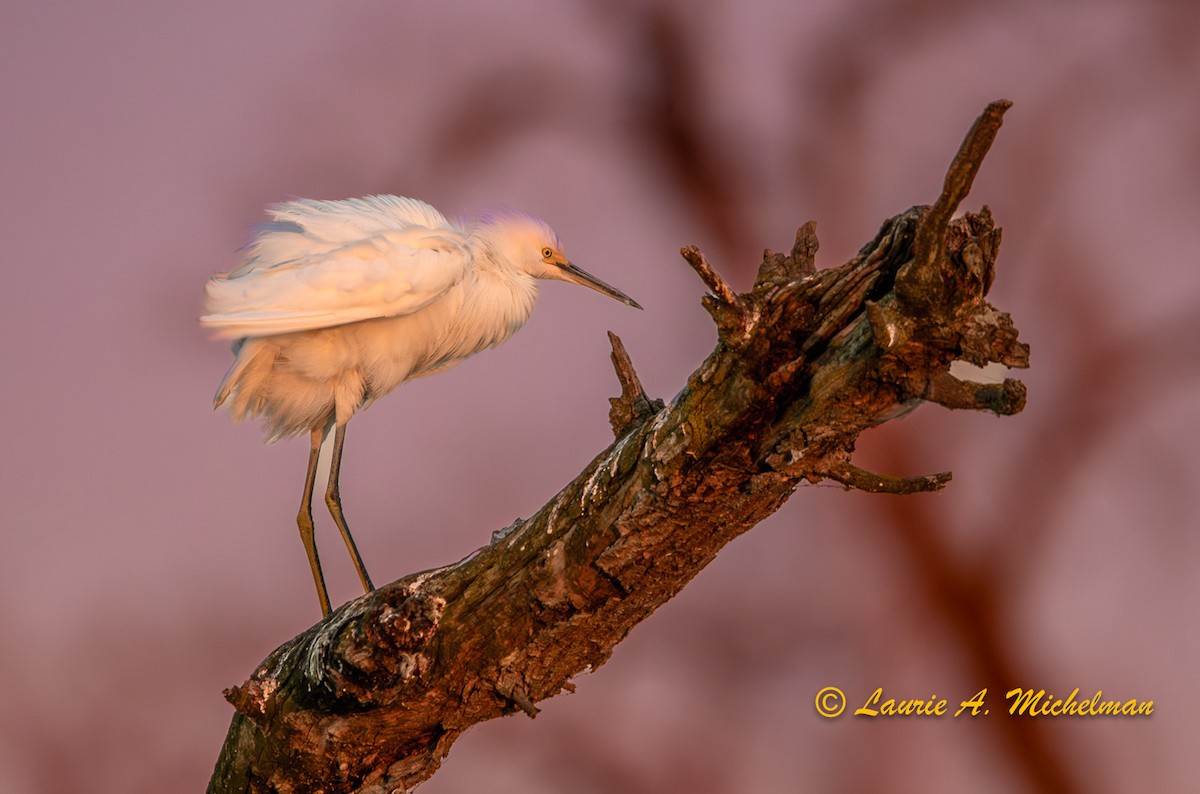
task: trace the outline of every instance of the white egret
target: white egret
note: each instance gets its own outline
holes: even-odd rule
[[[332,429],[334,436],[326,501],[366,591],[374,589],[343,516],[338,483],[346,425],[355,413],[406,381],[448,369],[467,357],[508,340],[528,319],[538,295],[536,279],[554,279],[587,286],[633,307],[642,308],[624,293],[581,270],[565,257],[559,239],[543,221],[524,214],[502,212],[474,222],[451,222],[429,204],[409,198],[382,195],[336,201],[297,200],[270,207],[271,221],[259,227],[240,268],[213,277],[207,284],[204,323],[220,338],[233,339],[234,362],[218,388],[213,405],[226,404],[233,420],[262,417],[269,442],[309,432],[310,453],[298,524],[324,615],[331,608],[315,543],[311,504],[320,449]]]

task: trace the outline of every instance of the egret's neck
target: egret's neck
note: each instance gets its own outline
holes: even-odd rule
[[[514,268],[480,262],[455,289],[455,295],[451,303],[454,308],[435,345],[428,352],[425,360],[414,376],[442,369],[466,357],[503,343],[525,324],[532,312],[537,296],[537,282],[529,275]]]
[[[531,314],[538,295],[537,281],[534,277],[514,263],[497,238],[493,227],[485,227],[476,231],[477,248],[475,276],[478,280],[472,288],[468,289],[465,308],[468,317],[489,318],[507,329],[502,338],[491,344],[497,344],[510,336],[526,322]]]
[[[489,321],[496,325],[495,332],[500,337],[487,346],[501,343],[517,331],[530,317],[538,296],[537,280],[519,269],[502,266],[494,268],[480,268],[477,275],[478,281],[475,289],[470,291],[466,303],[466,316],[478,318],[483,326]]]

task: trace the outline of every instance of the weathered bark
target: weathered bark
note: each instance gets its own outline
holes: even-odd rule
[[[950,474],[903,478],[869,473],[849,462],[858,434],[927,402],[1011,414],[1022,410],[1026,390],[1017,380],[987,386],[956,380],[947,370],[954,359],[1024,368],[1029,356],[1009,318],[985,302],[1001,237],[987,209],[949,220],[968,189],[1010,103],[995,102],[978,119],[953,162],[935,206],[917,206],[889,220],[852,261],[836,269],[815,270],[815,225],[802,225],[790,254],[767,252],[750,293],[737,296],[694,247],[682,252],[713,292],[703,300],[719,329],[719,344],[669,406],[646,398],[622,344],[613,336],[613,359],[623,388],[609,415],[618,438],[538,513],[495,534],[492,543],[456,565],[408,576],[355,600],[271,654],[246,683],[225,693],[237,710],[208,791],[213,792],[403,791],[434,774],[453,742],[472,724],[518,710],[536,716],[536,702],[572,688],[571,677],[603,664],[632,627],[673,596],[728,543],[779,508],[801,481],[828,479],[873,492],[906,493],[942,488]]]

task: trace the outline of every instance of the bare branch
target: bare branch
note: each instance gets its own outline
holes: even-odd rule
[[[667,407],[649,404],[619,339],[612,335],[614,365],[623,388],[611,415],[618,438],[533,516],[494,534],[493,543],[454,565],[407,576],[347,604],[270,655],[244,684],[226,693],[237,711],[208,791],[351,791],[376,793],[405,790],[433,775],[455,740],[473,724],[519,710],[534,717],[537,703],[571,687],[571,677],[602,665],[632,627],[680,591],[727,543],[778,509],[801,483],[826,478],[872,492],[909,493],[943,487],[950,473],[907,479],[867,473],[848,462],[859,434],[929,401],[1012,414],[1023,405],[1024,387],[1014,379],[994,393],[946,378],[954,359],[1024,365],[1029,356],[1009,318],[985,301],[1001,239],[988,211],[943,220],[937,213],[961,200],[998,125],[1001,103],[991,106],[960,151],[937,207],[917,206],[889,220],[853,260],[835,269],[811,272],[816,229],[806,224],[789,256],[766,255],[752,292],[736,296],[693,247],[684,252],[716,297],[705,299],[722,339]],[[931,254],[917,251],[923,240],[938,242]]]

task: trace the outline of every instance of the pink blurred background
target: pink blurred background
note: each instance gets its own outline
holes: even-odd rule
[[[303,440],[264,447],[259,429],[210,412],[210,397],[231,356],[196,325],[205,278],[231,265],[263,205],[293,196],[336,198],[384,191],[423,198],[448,213],[510,205],[549,219],[578,263],[639,299],[643,314],[581,289],[550,283],[528,327],[504,347],[392,395],[350,424],[342,483],[349,518],[376,582],[462,558],[518,516],[528,516],[610,441],[606,398],[616,393],[604,330],[621,334],[651,395],[670,399],[716,337],[678,246],[698,243],[736,288],[748,289],[763,246],[787,249],[800,222],[818,219],[822,267],[842,263],[892,214],[935,199],[945,167],[971,121],[992,98],[1016,101],[965,208],[989,204],[1006,232],[992,302],[1012,314],[1033,352],[1027,411],[1007,420],[928,407],[862,438],[858,463],[896,473],[956,472],[944,494],[898,499],[804,486],[781,512],[733,544],[678,597],[637,628],[609,662],[531,721],[518,715],[471,729],[423,791],[574,792],[997,791],[1184,791],[1195,779],[1198,662],[1197,416],[1200,172],[1200,7],[1178,2],[922,2],[476,3],[6,3],[0,32],[4,261],[2,514],[0,791],[184,792],[203,789],[233,713],[219,694],[319,615],[294,521],[306,453]],[[821,720],[812,698],[822,686],[839,685],[856,704],[877,686],[900,697],[961,699],[1013,685],[1155,700],[1155,715],[1142,719],[955,719]],[[335,602],[358,595],[352,570],[327,520],[318,529]]]

